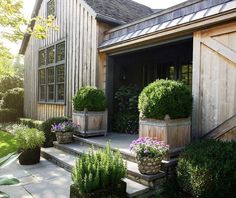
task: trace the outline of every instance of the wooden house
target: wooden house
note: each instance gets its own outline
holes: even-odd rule
[[[110,1],[106,0],[93,1],[85,0],[54,0],[48,1],[44,0],[37,3],[34,15],[46,16],[52,2],[56,3],[55,10],[56,16],[55,21],[60,27],[59,32],[50,32],[48,38],[42,41],[35,40],[26,35],[20,51],[25,55],[25,112],[26,116],[39,119],[45,119],[52,116],[71,115],[72,108],[71,99],[78,88],[84,85],[95,85],[104,89],[109,100],[109,119],[111,124],[113,113],[113,100],[114,92],[122,85],[134,84],[141,89],[149,83],[158,78],[165,78],[181,80],[192,88],[194,103],[192,115],[192,134],[194,138],[205,134],[236,115],[236,0],[190,0],[165,10],[156,12],[130,1],[114,0]],[[44,71],[40,70],[41,62],[39,57],[43,57],[43,61],[48,60],[50,65],[51,54],[57,62],[53,65],[66,65],[64,73],[58,69],[52,70],[42,61]],[[64,74],[64,94],[61,93],[60,80]],[[60,46],[64,46],[65,56],[62,61]],[[123,10],[118,6],[128,3]],[[41,101],[41,92],[45,89],[44,94]],[[53,90],[53,86],[56,91],[56,96]]]

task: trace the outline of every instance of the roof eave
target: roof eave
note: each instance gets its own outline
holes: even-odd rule
[[[118,20],[108,16],[97,13],[96,15],[96,19],[101,21],[117,25],[122,25],[127,23],[124,21]]]

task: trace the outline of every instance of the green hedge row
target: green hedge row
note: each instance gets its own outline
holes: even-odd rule
[[[13,122],[17,121],[18,115],[18,114],[17,110],[13,109],[0,109],[0,123]]]

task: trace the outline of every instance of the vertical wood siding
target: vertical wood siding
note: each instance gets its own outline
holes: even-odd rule
[[[37,119],[46,119],[55,116],[71,116],[72,112],[72,98],[77,90],[82,86],[89,85],[96,85],[97,50],[97,40],[96,35],[97,29],[95,16],[95,12],[82,0],[56,0],[56,14],[55,25],[59,25],[59,31],[54,31],[50,30],[46,39],[42,40],[38,40],[31,38],[26,51],[25,56],[25,116]],[[61,40],[66,40],[66,80],[65,84],[66,88],[65,99],[65,106],[63,105],[38,104],[38,82],[38,53],[39,49],[44,48]],[[39,12],[39,16],[46,17],[47,0],[44,0]],[[64,112],[62,114],[62,108]]]
[[[193,110],[193,134],[195,138],[205,134],[222,123],[229,118],[236,114],[236,41],[236,22],[227,24],[202,31],[196,32],[194,35],[193,80],[194,109]]]

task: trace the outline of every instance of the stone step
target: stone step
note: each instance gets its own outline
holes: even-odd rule
[[[160,172],[159,174],[155,175],[146,175],[142,174],[139,172],[137,163],[125,159],[125,160],[127,164],[127,170],[128,174],[127,177],[135,181],[148,186],[153,187],[157,185],[164,179],[166,175],[164,172]],[[84,144],[80,142],[76,142],[69,144],[59,144],[56,142],[54,142],[54,147],[65,152],[66,153],[77,156],[81,155],[85,153],[88,153],[91,148],[91,146],[87,144]]]
[[[42,157],[52,162],[70,172],[71,172],[76,160],[76,156],[72,154],[69,154],[63,151],[53,147],[51,148],[42,148],[41,153]],[[146,194],[151,194],[155,192],[155,190],[150,188],[150,187],[144,185],[131,180],[129,178],[125,178],[124,180],[127,184],[127,196],[130,197],[142,197]]]

